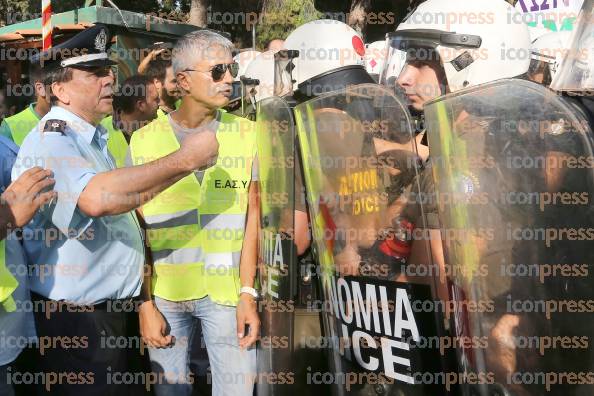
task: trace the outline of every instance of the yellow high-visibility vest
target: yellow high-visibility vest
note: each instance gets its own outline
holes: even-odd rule
[[[154,295],[172,301],[181,301],[201,298],[207,295],[215,302],[226,305],[234,305],[238,302],[239,283],[239,264],[245,227],[252,164],[255,153],[255,128],[251,121],[221,111],[217,137],[219,148],[217,163],[205,171],[201,183],[193,172],[168,188],[142,207],[147,227],[147,236],[152,255],[154,266],[152,289]],[[133,134],[130,143],[131,158],[134,165],[140,165],[163,157],[177,150],[180,146],[167,117],[160,117]]]
[[[22,111],[12,116],[5,119],[6,124],[10,127],[11,135],[12,139],[16,145],[20,147],[23,141],[30,131],[39,123],[40,119],[32,108],[32,104]]]
[[[13,297],[12,299],[12,294],[18,286],[18,282],[6,267],[5,239],[0,242],[0,303],[7,312],[11,312],[16,310],[16,306]]]
[[[107,146],[110,153],[114,158],[117,167],[120,168],[125,166],[125,161],[128,149],[128,144],[122,131],[117,129],[113,126],[113,116],[108,116],[101,121],[101,125],[107,129],[108,133],[108,137]]]

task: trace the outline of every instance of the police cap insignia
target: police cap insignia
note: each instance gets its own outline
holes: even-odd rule
[[[47,120],[44,127],[43,132],[58,132],[62,134],[63,135],[65,135],[66,123],[66,122],[62,120],[52,119],[51,120]]]
[[[100,31],[95,38],[95,47],[98,51],[103,52],[105,52],[107,44],[107,34],[105,29],[101,29]]]

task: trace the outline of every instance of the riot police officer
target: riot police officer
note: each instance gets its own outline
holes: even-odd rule
[[[594,14],[594,3],[585,1],[579,14],[575,28],[576,33],[571,36],[573,41],[565,40],[566,51],[563,51],[562,56],[556,58],[556,72],[553,77],[550,86],[553,90],[564,93],[571,97],[585,114],[589,121],[592,127],[594,124],[594,73],[592,72],[594,63],[594,40],[592,37],[592,27],[590,22]]]
[[[517,238],[517,230],[566,228],[587,230],[593,219],[586,208],[577,202],[547,206],[547,194],[590,192],[592,172],[582,169],[569,170],[550,164],[564,157],[581,157],[590,150],[589,130],[567,103],[534,84],[516,80],[496,80],[522,75],[529,69],[529,38],[526,27],[505,16],[513,13],[505,3],[481,2],[466,3],[435,0],[422,3],[392,35],[392,47],[407,51],[407,56],[418,63],[409,62],[399,78],[413,106],[425,113],[437,195],[442,197],[438,204],[445,256],[455,303],[486,303],[490,308],[480,312],[458,311],[454,328],[473,337],[485,336],[486,347],[463,348],[456,353],[464,370],[487,373],[491,380],[476,388],[479,394],[489,394],[489,383],[498,382],[499,391],[522,395],[541,394],[545,386],[549,392],[576,392],[576,383],[551,389],[546,385],[525,379],[542,369],[558,380],[559,374],[552,367],[561,363],[571,371],[591,367],[587,351],[558,350],[543,358],[522,343],[535,334],[543,343],[563,333],[573,336],[582,335],[589,324],[571,329],[562,325],[568,318],[561,315],[551,321],[537,310],[527,311],[515,310],[515,302],[559,301],[563,289],[576,300],[585,297],[584,279],[539,279],[535,273],[517,273],[508,269],[535,267],[551,260],[560,265],[575,261],[591,262],[582,242],[540,242],[527,232]],[[435,15],[461,15],[462,9],[468,16],[489,9],[492,23],[426,23]],[[445,87],[432,94],[422,86],[418,76],[428,76]],[[461,392],[471,392],[474,384],[462,383]],[[540,196],[542,206],[526,200],[530,196]],[[536,158],[542,159],[546,165],[525,165]],[[476,366],[481,354],[487,357],[484,366]]]
[[[290,34],[285,43],[286,51],[279,51],[275,64],[275,92],[279,97],[266,99],[259,107],[258,120],[284,121],[283,113],[289,125],[295,124],[300,144],[299,153],[302,161],[309,215],[316,254],[320,302],[312,300],[307,308],[321,314],[323,325],[323,340],[329,351],[329,366],[333,388],[340,394],[367,394],[371,392],[397,392],[408,385],[407,371],[424,363],[427,368],[440,362],[431,352],[405,352],[401,339],[420,335],[416,323],[426,323],[425,327],[437,332],[434,319],[422,314],[405,314],[409,319],[406,324],[387,314],[390,301],[399,306],[390,311],[398,316],[408,309],[409,299],[393,299],[407,290],[419,301],[430,297],[431,291],[420,285],[404,285],[396,283],[392,269],[399,266],[408,249],[407,243],[394,237],[400,231],[392,230],[383,235],[394,216],[388,204],[391,189],[397,184],[410,188],[410,182],[405,182],[416,169],[414,164],[407,173],[390,157],[384,163],[381,154],[393,151],[412,152],[414,145],[409,115],[403,103],[389,91],[376,84],[363,67],[364,45],[360,36],[345,24],[336,21],[320,20],[303,25]],[[265,299],[276,300],[290,294],[290,288],[273,277],[265,278]],[[380,311],[385,312],[383,324],[378,320],[366,325],[361,322],[361,312],[379,320]],[[276,144],[274,153],[278,157],[288,144]],[[353,309],[353,300],[363,297],[367,308],[359,305]],[[261,165],[261,182],[266,182],[266,167]],[[275,262],[271,260],[266,271],[273,273]],[[313,371],[309,377],[316,378],[322,373]],[[394,362],[408,362],[402,367]],[[399,379],[403,385],[392,386]],[[266,150],[258,149],[261,157]],[[279,222],[286,218],[279,214]],[[418,391],[430,391],[427,387]]]
[[[239,65],[238,73],[234,78],[232,85],[232,92],[229,103],[225,108],[227,111],[240,116],[244,116],[243,108],[243,101],[244,91],[242,85],[242,78],[245,74],[249,66],[261,52],[253,50],[247,50],[238,53],[233,58],[235,62]]]

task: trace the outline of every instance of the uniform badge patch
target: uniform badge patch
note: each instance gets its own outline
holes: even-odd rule
[[[43,132],[58,132],[62,134],[63,135],[65,135],[65,132],[67,123],[63,120],[51,119],[52,120],[47,120],[44,127]]]
[[[480,188],[480,182],[478,178],[472,173],[468,172],[460,176],[460,184],[461,192],[464,194],[466,202],[469,202],[473,194],[477,193]]]

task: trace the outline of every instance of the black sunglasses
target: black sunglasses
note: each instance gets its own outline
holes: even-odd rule
[[[212,79],[216,82],[220,81],[224,76],[228,69],[233,78],[237,77],[239,69],[239,64],[235,62],[228,64],[220,64],[214,65],[211,69],[207,71],[203,71],[192,69],[185,69],[184,71],[190,72],[191,71],[195,71],[202,72],[206,73],[211,72]]]

